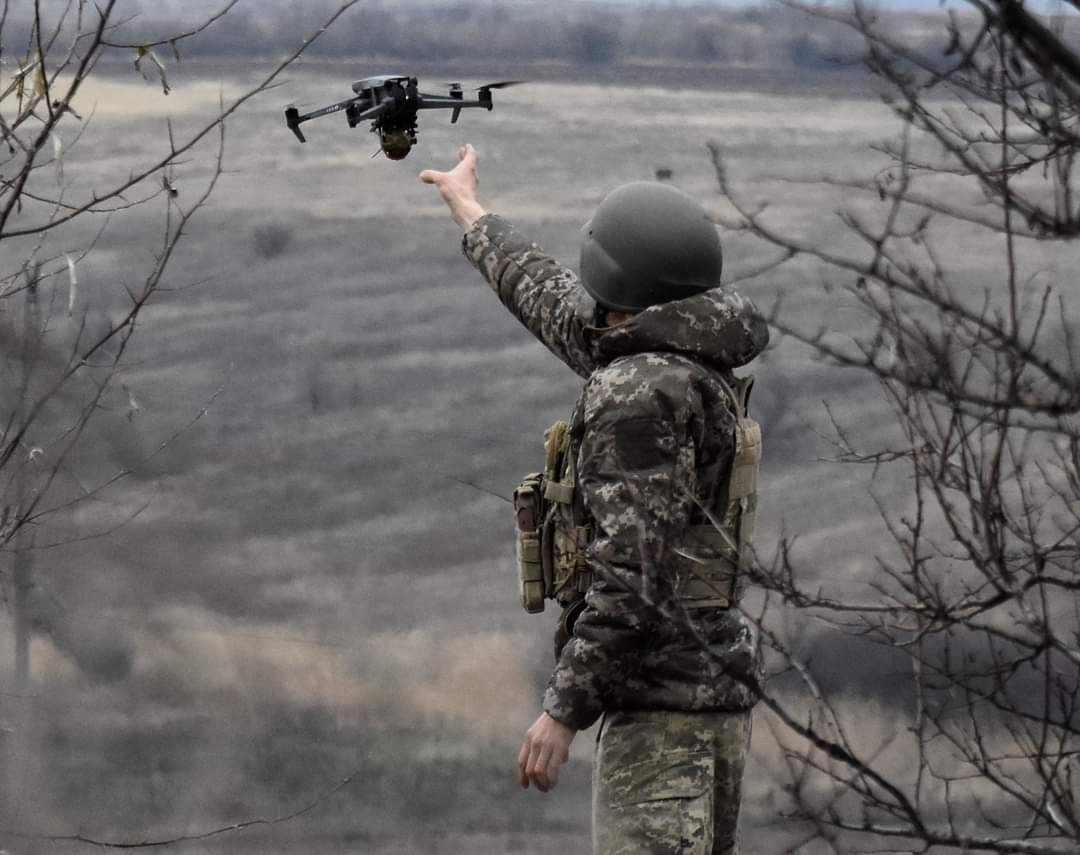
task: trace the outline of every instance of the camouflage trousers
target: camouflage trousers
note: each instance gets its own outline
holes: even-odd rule
[[[593,767],[593,855],[661,855],[737,855],[741,783],[749,739],[751,713],[634,711],[605,713],[598,734]]]

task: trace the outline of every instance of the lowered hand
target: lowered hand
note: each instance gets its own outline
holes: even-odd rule
[[[527,731],[518,759],[519,773],[519,781],[522,787],[527,789],[531,782],[540,792],[547,792],[556,786],[560,768],[569,759],[569,747],[577,732],[544,712]]]

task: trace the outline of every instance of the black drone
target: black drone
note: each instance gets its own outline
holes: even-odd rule
[[[456,122],[462,109],[476,107],[489,110],[493,108],[491,90],[513,85],[522,81],[505,81],[487,84],[477,88],[477,99],[466,100],[460,83],[450,83],[447,96],[425,94],[418,91],[417,77],[383,75],[364,79],[351,84],[356,96],[306,114],[300,114],[296,106],[288,106],[285,111],[286,124],[303,144],[306,140],[299,126],[305,121],[344,110],[350,128],[366,120],[372,121],[371,132],[378,133],[382,152],[393,161],[405,158],[417,140],[417,115],[419,110],[444,108],[452,109],[451,124]]]

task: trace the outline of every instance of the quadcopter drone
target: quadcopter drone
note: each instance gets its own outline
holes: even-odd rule
[[[406,157],[417,140],[417,115],[419,110],[444,108],[453,110],[450,123],[456,123],[462,109],[479,107],[490,111],[493,107],[491,90],[513,85],[522,81],[505,81],[487,84],[477,88],[477,99],[466,100],[460,83],[448,83],[449,91],[447,96],[425,94],[418,91],[417,77],[385,75],[367,78],[351,84],[356,96],[306,114],[300,114],[297,108],[291,105],[285,109],[286,124],[302,143],[307,141],[300,129],[300,123],[344,110],[349,127],[354,127],[361,122],[368,120],[372,121],[371,131],[379,135],[381,150],[391,160],[400,160]]]

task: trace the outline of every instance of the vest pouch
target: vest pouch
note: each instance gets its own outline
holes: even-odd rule
[[[545,599],[554,599],[564,607],[579,599],[590,587],[592,574],[585,557],[590,538],[590,527],[576,525],[582,514],[576,494],[576,478],[570,429],[566,422],[560,421],[552,425],[544,434],[545,462],[543,472],[529,474],[515,490],[513,501],[517,534],[516,554],[519,574],[522,605],[530,614],[544,611]]]
[[[737,506],[737,523],[735,532],[738,545],[736,559],[741,574],[750,564],[750,546],[754,533],[757,503],[757,479],[762,453],[762,438],[760,426],[753,419],[743,418],[738,421],[736,455],[729,487],[729,502]]]
[[[532,536],[519,532],[517,543],[517,558],[519,573],[521,603],[527,613],[539,613],[545,610],[544,582],[540,554],[540,540],[536,535]]]
[[[542,534],[544,513],[543,492],[543,476],[537,472],[526,477],[514,492],[513,499],[517,535],[516,554],[522,607],[529,613],[543,613],[550,583],[546,578],[543,559]]]

